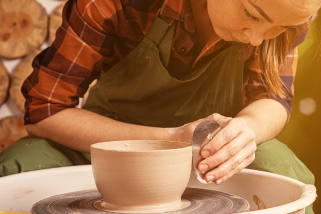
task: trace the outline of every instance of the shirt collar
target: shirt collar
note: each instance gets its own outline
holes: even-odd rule
[[[161,9],[160,14],[161,15],[169,17],[175,19],[179,21],[184,22],[186,30],[189,32],[194,33],[195,31],[195,26],[192,9],[191,5],[189,0],[165,0]]]
[[[192,7],[190,1],[191,0],[165,0],[162,7],[160,11],[160,15],[166,16],[175,19],[184,23],[185,29],[189,32],[193,34],[196,30],[196,26],[195,26]],[[213,34],[203,49],[200,53],[195,62],[196,62],[202,57],[214,52],[216,50],[223,46],[227,43],[219,37],[214,33]]]

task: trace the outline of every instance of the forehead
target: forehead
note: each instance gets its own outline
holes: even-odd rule
[[[311,13],[313,14],[319,9],[319,5],[315,2],[318,2],[314,0],[275,0],[284,4],[284,6],[289,8],[292,12],[299,15],[299,14],[304,15],[311,15]]]
[[[321,7],[316,3],[316,0],[244,0],[259,7],[269,16],[274,20],[278,22],[293,22],[293,24],[297,24],[305,22]]]

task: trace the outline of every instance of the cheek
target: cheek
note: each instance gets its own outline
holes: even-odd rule
[[[235,29],[240,28],[241,24],[242,26],[243,24],[238,17],[234,14],[224,13],[219,12],[215,14],[209,14],[210,19],[212,23],[212,25],[217,27],[229,29]]]
[[[228,11],[224,13],[223,13],[220,11],[218,11],[218,13],[209,14],[212,24],[212,25],[220,28],[224,28],[230,30],[240,30],[250,25],[250,23],[246,23],[249,21],[246,21],[238,11]]]

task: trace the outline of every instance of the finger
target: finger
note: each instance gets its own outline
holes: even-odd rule
[[[243,162],[234,169],[232,170],[222,177],[217,179],[216,181],[215,179],[215,182],[217,185],[222,183],[229,179],[230,178],[235,175],[248,166],[255,160],[255,153],[253,153],[250,157],[246,158]]]
[[[205,138],[200,147],[202,149],[205,145],[209,143],[220,130],[227,125],[227,123],[233,118],[227,118],[223,119],[220,119],[222,120],[216,122],[219,124],[219,128],[218,128],[212,133],[211,133],[206,137],[208,138]]]
[[[253,139],[255,139],[255,134],[253,130],[249,129],[243,119],[237,118],[233,118],[232,120],[228,121],[227,125],[220,130],[207,145],[202,148],[201,154],[203,158],[206,158],[214,154],[218,151],[226,144],[236,137],[242,133],[247,133],[249,141]]]
[[[201,151],[201,154],[203,158],[206,158],[211,156],[217,152],[226,144],[236,137],[240,132],[241,128],[236,124],[234,123],[233,125],[232,120],[228,125],[221,129],[219,131],[208,144],[203,147]]]
[[[256,143],[253,141],[252,143],[245,145],[247,146],[243,149],[236,155],[232,158],[218,166],[218,167],[207,173],[205,177],[206,181],[209,182],[215,180],[219,180],[219,178],[223,178],[225,176],[230,172],[236,169],[238,170],[240,165],[242,170],[243,164],[244,166],[243,162],[248,163],[245,160],[252,156],[254,153],[255,155],[256,147]]]
[[[210,156],[199,163],[199,168],[201,172],[206,171],[207,171],[216,167],[221,164],[230,159],[242,150],[246,145],[249,141],[253,141],[254,139],[249,138],[246,133],[242,133],[236,138],[235,138],[227,144],[222,147],[221,149],[211,156]],[[206,165],[208,170],[204,170]]]
[[[208,134],[207,136],[201,144],[200,147],[201,152],[202,150],[202,148],[207,145],[207,144],[211,142],[211,141],[214,137],[220,130],[220,128],[217,128],[217,129],[213,131],[214,132]]]

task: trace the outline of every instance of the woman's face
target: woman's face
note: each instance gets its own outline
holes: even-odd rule
[[[223,39],[227,41],[236,41],[246,43],[250,43],[255,46],[259,45],[265,40],[274,38],[283,32],[288,28],[296,28],[308,21],[313,14],[319,9],[319,6],[309,0],[207,0],[208,13],[214,29],[217,34]]]

